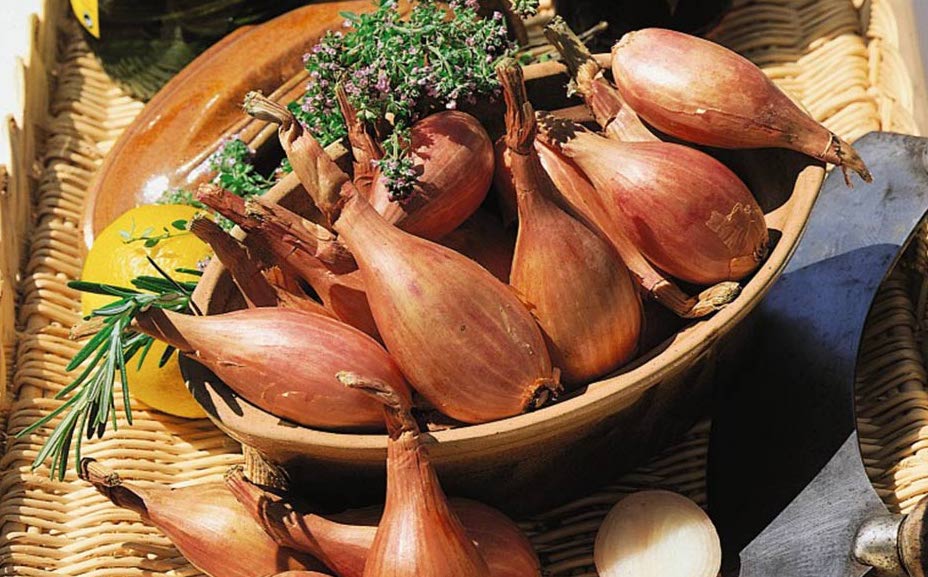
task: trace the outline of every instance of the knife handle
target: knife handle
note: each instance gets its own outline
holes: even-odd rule
[[[928,577],[928,497],[924,497],[916,506],[915,509],[908,514],[900,526],[898,538],[899,553],[902,563],[910,577]]]

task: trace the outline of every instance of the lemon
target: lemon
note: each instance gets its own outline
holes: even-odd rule
[[[139,276],[159,276],[157,272],[146,259],[148,255],[166,272],[179,280],[191,280],[191,276],[174,272],[179,268],[195,269],[198,263],[213,254],[210,247],[192,234],[172,227],[172,223],[179,220],[190,221],[200,210],[186,205],[147,205],[132,209],[121,215],[97,236],[86,257],[81,277],[85,281],[109,284],[124,287],[132,287],[131,280]],[[206,415],[187,390],[180,372],[176,354],[160,369],[158,363],[167,345],[156,340],[142,366],[138,368],[139,353],[127,363],[127,375],[131,396],[154,409],[173,415],[190,418],[200,418]],[[118,298],[82,292],[82,309],[84,316]],[[145,247],[145,241],[126,242],[126,238],[156,237],[165,233],[166,228],[172,236],[160,240],[153,247]]]

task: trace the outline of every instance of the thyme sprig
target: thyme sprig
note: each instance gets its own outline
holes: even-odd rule
[[[254,165],[254,153],[243,140],[236,136],[225,141],[210,157],[208,162],[210,169],[215,172],[214,183],[246,199],[264,194],[271,189],[281,175],[293,171],[285,157],[278,168],[272,176],[263,176]],[[234,223],[212,211],[203,204],[196,200],[192,191],[182,188],[165,191],[158,200],[157,204],[183,204],[192,206],[212,214],[214,221],[227,231],[233,229]],[[186,221],[178,221],[186,227]]]
[[[344,84],[350,103],[361,119],[371,124],[385,145],[385,155],[379,165],[394,199],[403,201],[411,191],[416,178],[408,154],[408,144],[402,136],[416,120],[437,110],[458,108],[497,95],[499,86],[495,71],[496,61],[515,53],[516,45],[509,40],[503,13],[495,12],[488,18],[481,17],[477,0],[453,0],[447,4],[421,0],[415,3],[407,17],[402,18],[396,0],[379,0],[375,11],[365,14],[344,13],[347,32],[331,31],[303,58],[310,80],[304,97],[290,105],[291,110],[324,147],[345,136],[347,131],[333,91],[339,81]],[[532,2],[519,2],[519,8],[530,11]]]
[[[32,464],[33,469],[50,459],[50,476],[62,481],[66,472],[69,453],[73,443],[75,462],[80,463],[82,438],[102,437],[109,422],[116,430],[115,377],[119,374],[123,396],[123,406],[128,424],[132,423],[126,367],[128,362],[138,355],[138,368],[142,366],[154,342],[152,337],[136,331],[131,326],[132,321],[139,312],[155,307],[178,312],[197,312],[190,298],[197,282],[174,280],[149,257],[149,261],[160,276],[141,276],[130,281],[134,288],[82,281],[71,281],[67,286],[84,292],[119,297],[116,301],[93,311],[85,320],[99,319],[99,327],[96,333],[80,350],[66,367],[66,371],[73,371],[86,364],[76,378],[56,395],[57,400],[72,394],[65,403],[17,434],[17,438],[30,434],[60,415],[64,415],[52,432]],[[175,349],[169,346],[159,360],[159,368],[168,361]],[[178,273],[196,276],[202,275],[201,271],[189,269],[176,269]]]

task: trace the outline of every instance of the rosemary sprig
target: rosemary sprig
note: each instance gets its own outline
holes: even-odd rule
[[[55,398],[59,399],[74,393],[65,403],[16,435],[17,438],[30,434],[60,415],[64,415],[49,437],[32,464],[33,470],[50,459],[50,477],[64,480],[70,449],[74,445],[75,463],[80,463],[82,438],[102,437],[109,422],[117,429],[114,388],[116,374],[120,375],[126,418],[131,426],[132,420],[126,370],[127,363],[138,355],[138,367],[141,367],[154,341],[151,337],[133,330],[130,323],[139,312],[155,307],[180,312],[197,312],[190,298],[196,282],[174,280],[149,257],[149,261],[160,276],[140,276],[131,281],[133,288],[81,281],[70,281],[69,287],[85,292],[118,297],[116,301],[93,311],[85,320],[98,319],[102,321],[96,334],[84,345],[65,369],[72,372],[86,362],[84,368],[72,382],[58,393]],[[175,350],[169,346],[159,361],[159,367],[166,363]],[[178,268],[179,273],[199,276],[200,271]]]

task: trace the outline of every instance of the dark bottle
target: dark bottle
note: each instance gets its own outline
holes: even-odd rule
[[[558,14],[564,17],[570,27],[578,33],[585,31],[604,21],[610,25],[605,32],[596,36],[588,45],[593,52],[608,52],[616,40],[628,31],[649,27],[668,28],[694,34],[700,34],[706,32],[719,22],[724,13],[731,5],[731,0],[554,0],[554,6]]]
[[[83,27],[88,44],[106,71],[127,93],[147,101],[173,76],[205,49],[238,27],[261,22],[304,4],[308,0],[71,0],[72,11]]]

